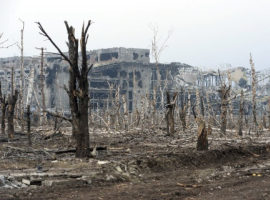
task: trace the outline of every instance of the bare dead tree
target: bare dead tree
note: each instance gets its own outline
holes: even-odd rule
[[[162,42],[160,49],[158,46],[158,27],[151,24],[150,23],[149,28],[152,30],[153,34],[153,38],[151,42],[152,42],[152,57],[154,58],[156,67],[157,79],[157,87],[161,87],[161,85],[160,81],[161,77],[159,69],[159,62],[161,54],[167,46],[166,44],[172,33],[172,30],[169,31],[167,36],[163,43]]]
[[[186,124],[186,128],[189,128],[190,124],[190,118],[191,104],[191,93],[189,89],[188,93],[188,97],[187,110]]]
[[[252,59],[252,55],[250,53],[250,62],[252,74],[252,90],[253,96],[252,100],[253,118],[253,127],[254,131],[257,131],[257,127],[256,112],[256,74],[254,64]]]
[[[179,110],[179,114],[182,125],[183,131],[185,131],[187,127],[186,120],[186,109],[188,105],[186,107],[184,100],[184,92],[185,92],[183,88],[184,87],[181,87],[180,94],[180,102],[181,108]]]
[[[54,130],[57,131],[59,130],[59,121],[57,117],[53,117],[55,118],[54,121]],[[57,114],[58,112],[57,107],[55,111]]]
[[[6,96],[4,95],[3,97],[1,83],[0,81],[0,93],[1,109],[2,114],[1,119],[1,134],[5,134],[5,121],[6,113],[6,109],[8,105],[8,101],[6,100]]]
[[[151,102],[150,104],[150,98],[149,100],[150,96],[148,90],[146,90],[145,103],[145,114],[146,116],[145,117],[147,121],[149,121],[150,113],[150,106]]]
[[[28,141],[28,145],[31,146],[32,145],[31,136],[31,121],[30,116],[31,114],[30,109],[30,105],[27,105],[27,114],[26,112],[27,116],[27,131]]]
[[[5,48],[7,49],[8,48],[13,46],[17,44],[17,42],[14,43],[6,46],[1,46],[2,45],[8,41],[8,39],[5,40],[1,42],[0,41],[0,49]],[[3,34],[4,33],[0,33],[0,40],[2,38]]]
[[[141,126],[141,130],[143,133],[145,126],[145,97],[143,96],[141,96],[141,109],[140,116]]]
[[[11,71],[11,96],[13,96],[14,92],[14,67],[12,64]]]
[[[88,72],[92,69],[93,65],[88,66],[87,61],[86,47],[89,35],[87,33],[91,23],[90,19],[86,26],[82,25],[81,37],[80,41],[81,53],[82,59],[80,68],[78,60],[79,56],[79,40],[75,36],[75,29],[71,26],[69,26],[67,20],[65,23],[68,35],[68,41],[67,43],[69,51],[69,57],[66,56],[53,41],[39,22],[37,22],[42,35],[46,37],[50,41],[60,54],[70,65],[69,70],[70,77],[69,82],[69,87],[64,86],[65,89],[69,97],[72,118],[71,122],[72,126],[72,133],[76,140],[76,157],[82,158],[83,157],[87,157],[89,154],[89,139],[88,108],[89,96],[88,92],[89,87],[88,78]]]
[[[241,95],[239,108],[239,112],[238,127],[238,135],[241,136],[243,135],[243,130],[242,132],[243,128],[243,117],[244,105],[244,101],[243,88],[241,91]]]
[[[18,94],[19,94],[18,90],[15,90],[15,94],[13,95],[10,94],[8,100],[8,135],[10,139],[13,139],[14,137],[14,116],[15,106],[18,98]]]
[[[220,95],[221,99],[221,132],[224,136],[226,134],[227,122],[227,114],[228,98],[229,92],[231,88],[231,85],[227,86],[225,82],[220,78],[220,79],[221,85],[219,90],[218,91]],[[220,77],[220,73],[219,76]]]
[[[214,114],[211,103],[210,104],[209,92],[206,91],[206,99],[208,107],[208,114],[209,118],[208,119],[208,123],[211,124],[213,123],[214,115],[213,117]]]
[[[270,96],[268,99],[268,129],[270,132]]]
[[[154,87],[153,92],[153,100],[151,101],[152,115],[152,124],[155,125],[156,123],[156,105],[157,101],[156,94],[156,87]]]
[[[123,93],[122,98],[124,113],[124,118],[123,116],[124,120],[124,127],[127,132],[128,128],[128,113],[127,104],[126,95],[124,94]]]
[[[175,132],[174,123],[174,111],[177,98],[178,94],[176,91],[173,95],[173,98],[171,102],[171,100],[169,91],[166,91],[167,99],[167,103],[166,107],[167,109],[166,113],[167,129],[167,134],[170,135],[174,133]]]
[[[116,87],[115,96],[115,100],[116,112],[115,116],[116,114],[115,119],[115,129],[117,129],[118,125],[121,123],[120,120],[121,122],[120,117],[120,105],[121,107],[120,100],[120,88],[118,84]]]
[[[201,117],[200,106],[200,102],[201,104],[200,99],[200,94],[198,88],[196,91],[196,114],[199,119]]]
[[[205,114],[203,113],[205,113],[205,109],[203,96],[200,96],[200,104],[201,114],[204,119]]]
[[[262,122],[263,128],[266,128],[267,127],[266,122],[266,113],[264,111],[263,116]]]
[[[164,93],[167,86],[167,70],[166,73],[166,80],[163,89],[162,88],[161,80],[161,76],[159,68],[159,63],[162,52],[167,48],[167,44],[166,44],[168,40],[171,36],[173,32],[173,31],[172,27],[168,32],[167,36],[159,48],[159,42],[160,38],[158,38],[158,32],[159,34],[158,26],[155,26],[151,24],[149,26],[153,33],[153,37],[151,43],[152,49],[151,54],[155,61],[156,71],[157,79],[157,83],[156,87],[159,88],[159,91],[161,95],[161,105],[163,109],[164,107]]]
[[[24,30],[24,23],[21,19],[20,21],[22,22],[23,26],[21,30],[21,44],[20,48],[21,52],[21,59],[20,76],[20,85],[19,102],[19,107],[21,123],[21,132],[25,131],[24,130],[24,105],[23,98],[24,82],[24,46],[23,42]]]
[[[41,50],[41,64],[40,71],[41,69],[40,80],[41,91],[42,99],[42,108],[43,118],[42,123],[44,126],[47,121],[46,113],[45,109],[46,110],[45,98],[44,85],[45,87],[44,80],[44,50],[46,50],[42,47],[43,48],[35,48]]]
[[[229,127],[233,128],[234,127],[233,118],[233,107],[232,102],[230,98],[231,98],[231,91],[230,89],[228,93],[228,97],[229,113]],[[231,73],[229,69],[227,72],[228,78],[228,83],[231,88],[232,82]]]

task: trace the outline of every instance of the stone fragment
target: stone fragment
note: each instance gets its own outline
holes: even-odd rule
[[[70,179],[60,179],[58,180],[44,180],[42,183],[42,185],[47,187],[56,186],[70,185],[70,184],[74,185],[72,184],[79,184],[86,183],[88,182],[84,180]]]
[[[116,170],[121,173],[122,171],[121,167],[119,165],[118,167],[117,165]]]
[[[27,184],[25,185],[30,185],[31,183],[31,181],[26,179],[22,179],[22,183]]]
[[[2,175],[0,175],[0,187],[3,187],[5,184],[5,177]]]
[[[44,179],[34,179],[30,180],[26,179],[22,179],[22,183],[23,183],[27,185],[35,185],[40,186],[43,180]]]

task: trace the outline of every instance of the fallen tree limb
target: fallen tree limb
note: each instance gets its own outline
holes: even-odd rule
[[[66,149],[60,150],[49,151],[47,152],[52,152],[56,154],[72,153],[74,153],[76,152],[76,149],[74,148],[70,149]],[[100,151],[101,150],[107,150],[107,147],[96,147],[96,150]],[[93,151],[94,148],[89,148],[89,151]]]
[[[177,183],[178,186],[183,187],[187,187],[198,188],[203,186],[201,185],[197,185],[187,184]]]
[[[56,113],[46,110],[44,111],[46,112],[52,116],[58,118],[60,118],[67,121],[72,122],[72,119],[70,118],[65,117],[59,113],[57,111]]]
[[[75,153],[76,151],[76,149],[74,148],[68,149],[56,150],[52,150],[36,149],[32,148],[24,149],[16,147],[10,146],[6,146],[4,147],[12,149],[27,153],[33,153],[42,152],[48,155],[52,156],[51,153],[59,154],[70,153]],[[101,147],[96,147],[97,152],[98,151],[104,150],[108,150],[110,149],[106,146],[107,147],[103,147],[99,146]],[[92,150],[93,152],[94,147],[93,148],[89,148],[90,153]]]

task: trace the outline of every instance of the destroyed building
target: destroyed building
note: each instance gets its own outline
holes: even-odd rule
[[[203,87],[210,91],[216,92],[221,80],[220,75],[217,71],[211,70],[202,70],[192,66],[178,62],[173,62],[169,64],[163,64],[159,63],[158,66],[160,73],[160,88],[158,84],[158,80],[157,66],[150,62],[150,49],[123,48],[118,48],[100,49],[87,52],[88,62],[94,64],[93,68],[88,75],[89,79],[89,91],[91,104],[94,110],[97,107],[101,108],[109,105],[109,101],[110,95],[115,96],[116,87],[119,87],[121,95],[125,94],[128,102],[129,111],[134,111],[135,107],[140,109],[140,97],[149,94],[149,98],[153,99],[153,91],[156,87],[157,95],[157,107],[161,106],[161,97],[160,92],[166,92],[166,90],[175,91],[179,91],[182,86],[186,92],[192,90],[192,98],[195,98],[194,89]],[[43,71],[45,83],[44,91],[45,95],[45,103],[47,109],[57,109],[69,110],[69,100],[65,90],[63,88],[64,85],[68,85],[69,75],[69,64],[60,56],[53,54],[46,54],[44,57],[44,64]],[[30,104],[34,108],[41,105],[41,67],[40,58],[24,57],[24,83],[25,87],[24,94],[24,104]],[[14,87],[19,89],[20,83],[20,57],[0,58],[0,77],[4,94],[8,94],[11,90],[11,68],[14,67]],[[231,69],[232,85],[236,90],[242,88],[246,90],[250,90],[251,80],[251,75],[250,70],[240,67]],[[268,78],[259,83],[261,95],[268,94],[270,88],[264,86],[270,83]],[[262,78],[261,74],[265,76],[268,74],[264,72],[256,75]],[[226,74],[221,76],[227,81]]]

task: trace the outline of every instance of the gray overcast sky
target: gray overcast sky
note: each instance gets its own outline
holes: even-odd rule
[[[180,62],[204,68],[216,68],[221,64],[228,63],[235,67],[241,66],[249,67],[249,53],[252,53],[256,69],[260,70],[270,68],[270,0],[168,0],[164,1],[144,0],[129,1],[125,0],[106,0],[98,1],[76,0],[72,1],[48,0],[44,1],[34,0],[0,0],[0,33],[4,33],[1,41],[9,38],[9,43],[20,41],[20,32],[22,25],[19,18],[25,21],[25,39],[24,43],[25,55],[30,56],[40,54],[34,47],[46,47],[48,51],[55,52],[51,44],[38,34],[38,26],[34,22],[39,21],[45,29],[63,51],[68,51],[66,46],[67,36],[63,21],[66,20],[76,28],[76,36],[80,38],[81,23],[90,19],[94,22],[89,31],[89,36],[88,50],[115,47],[140,48],[150,48],[152,33],[148,26],[150,23],[158,25],[161,41],[166,38],[167,32],[173,27],[173,33],[167,43],[168,47],[161,55],[161,62]],[[0,49],[0,57],[19,56],[21,51],[15,46],[8,49]]]

